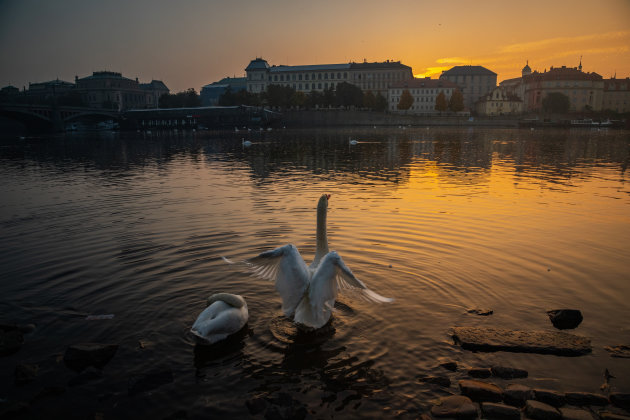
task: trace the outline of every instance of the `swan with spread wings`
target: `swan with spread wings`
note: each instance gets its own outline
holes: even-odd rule
[[[274,281],[276,289],[282,298],[282,310],[286,316],[292,318],[298,325],[312,329],[318,329],[325,325],[330,319],[335,301],[340,291],[354,295],[375,303],[393,302],[393,299],[384,297],[368,289],[366,285],[353,274],[336,251],[329,251],[327,237],[326,223],[329,195],[325,194],[319,198],[317,209],[317,247],[313,262],[308,267],[296,247],[290,244],[265,252],[247,261],[254,274],[262,278]]]

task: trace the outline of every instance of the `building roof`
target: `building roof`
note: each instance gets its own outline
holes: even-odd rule
[[[354,70],[371,69],[406,69],[411,70],[411,67],[403,64],[399,61],[392,61],[388,60],[384,62],[369,62],[365,61],[362,63],[350,63],[350,68]]]
[[[400,81],[392,84],[389,88],[409,88],[413,89],[424,88],[459,88],[456,84],[450,81],[446,80],[435,79],[425,78],[416,78],[404,81]]]
[[[630,90],[630,78],[620,79],[612,78],[604,80],[604,90],[607,91],[622,91],[620,90],[626,91]]]
[[[456,66],[448,70],[444,71],[440,77],[445,76],[476,75],[487,75],[492,76],[497,74],[481,66]]]
[[[271,73],[287,72],[302,71],[325,71],[334,70],[332,71],[341,70],[347,70],[350,68],[350,64],[324,64],[322,65],[312,65],[290,66],[283,65],[277,66],[273,66],[269,69]]]
[[[257,58],[253,60],[252,60],[246,68],[245,71],[256,70],[262,70],[269,69],[269,65],[268,65],[267,61],[261,58]]]
[[[122,74],[118,72],[104,71],[93,72],[92,76],[88,76],[81,78],[77,78],[77,82],[78,81],[97,79],[119,79],[123,80],[134,81],[134,80],[122,76]]]
[[[572,68],[564,66],[558,68],[551,67],[550,70],[542,73],[536,71],[529,75],[523,77],[524,80],[529,82],[534,81],[545,81],[568,80],[590,80],[594,81],[603,80],[602,76],[596,73],[587,73],[583,72],[577,68]]]
[[[146,89],[165,90],[169,90],[165,84],[162,81],[158,80],[153,80],[149,83],[146,83],[140,84],[140,87]]]
[[[246,87],[247,81],[247,77],[226,77],[218,81],[202,86],[202,89],[210,89],[219,87],[224,88],[231,86],[242,87]]]

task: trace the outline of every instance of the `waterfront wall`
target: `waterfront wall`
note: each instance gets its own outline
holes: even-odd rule
[[[427,116],[392,114],[381,112],[362,111],[331,109],[321,109],[319,110],[306,110],[294,111],[290,110],[282,112],[282,122],[287,128],[296,127],[322,127],[374,125],[381,126],[398,126],[402,125],[421,126],[485,126],[518,127],[518,119],[488,118],[475,118],[471,120],[466,116]]]

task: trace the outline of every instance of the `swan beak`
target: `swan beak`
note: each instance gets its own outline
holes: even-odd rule
[[[327,201],[328,200],[329,200],[331,196],[331,194],[326,194]]]

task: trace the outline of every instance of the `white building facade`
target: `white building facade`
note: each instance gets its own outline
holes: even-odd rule
[[[447,105],[452,94],[458,87],[453,83],[447,80],[443,80],[425,78],[421,79],[415,79],[394,83],[388,90],[388,110],[392,112],[404,112],[410,114],[426,115],[437,114],[441,111],[435,110],[437,98],[440,93],[444,94]],[[399,110],[398,105],[401,95],[407,89],[413,98],[413,105],[407,110]]]

